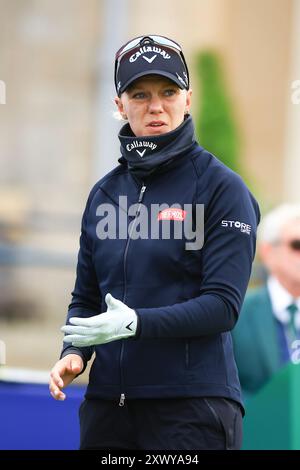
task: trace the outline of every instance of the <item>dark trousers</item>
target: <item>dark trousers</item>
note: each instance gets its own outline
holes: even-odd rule
[[[104,449],[108,450],[117,449],[172,450],[240,449],[242,442],[242,415],[240,405],[234,401],[218,397],[199,397],[195,398],[141,399],[134,399],[126,400],[123,407],[118,406],[118,401],[97,399],[85,399],[79,408],[81,438],[80,449]]]

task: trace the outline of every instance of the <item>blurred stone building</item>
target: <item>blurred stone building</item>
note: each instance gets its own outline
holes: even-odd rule
[[[64,320],[75,278],[75,271],[81,216],[91,185],[116,164],[119,153],[116,135],[119,125],[114,119],[113,53],[127,38],[146,33],[157,33],[172,37],[182,44],[190,67],[195,106],[200,99],[199,82],[194,69],[194,55],[206,47],[219,51],[224,61],[227,81],[234,103],[243,141],[243,164],[256,183],[263,208],[285,199],[299,200],[299,191],[296,179],[300,172],[299,149],[300,107],[291,104],[291,82],[300,78],[300,2],[296,0],[191,0],[185,2],[171,0],[146,2],[142,0],[26,0],[0,0],[0,79],[6,83],[6,104],[0,104],[0,339],[7,343],[7,365],[49,368],[56,359],[60,349],[61,335],[58,329]]]

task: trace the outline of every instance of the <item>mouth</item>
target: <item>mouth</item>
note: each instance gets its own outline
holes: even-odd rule
[[[149,128],[156,129],[161,128],[167,125],[165,122],[161,121],[152,121],[145,126]]]

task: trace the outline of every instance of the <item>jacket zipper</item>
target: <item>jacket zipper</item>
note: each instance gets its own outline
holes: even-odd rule
[[[189,367],[189,349],[190,345],[189,344],[189,340],[186,340],[185,345],[185,357],[186,367]]]
[[[124,406],[125,398],[125,394],[123,393],[121,393],[119,404],[119,406]]]
[[[146,187],[143,181],[139,195],[138,202],[138,207],[133,221],[131,224],[131,230],[128,236],[125,249],[123,261],[124,285],[124,294],[122,300],[124,304],[126,300],[127,283],[126,264],[127,255],[132,232],[134,228],[136,220],[138,216],[144,195]],[[124,378],[122,366],[124,351],[124,340],[121,340],[120,363],[121,385],[121,391],[124,389]],[[125,393],[121,392],[120,398],[119,402],[119,406],[124,406],[125,402]]]

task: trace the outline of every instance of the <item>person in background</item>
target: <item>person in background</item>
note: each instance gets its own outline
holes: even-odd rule
[[[232,332],[235,356],[244,397],[248,397],[260,390],[278,370],[290,361],[297,362],[299,354],[297,341],[300,337],[300,205],[294,204],[282,204],[271,211],[263,218],[258,233],[258,252],[262,262],[268,272],[268,278],[266,284],[249,292],[245,299],[238,323]]]
[[[100,180],[91,191],[83,216],[76,282],[67,318],[67,324],[62,329],[66,334],[61,358],[51,370],[50,391],[54,399],[63,400],[65,395],[62,389],[81,373],[95,351],[95,356],[84,401],[80,408],[81,449],[237,449],[241,448],[243,407],[237,371],[234,359],[230,331],[236,323],[248,283],[255,251],[256,227],[260,217],[258,205],[240,177],[224,165],[215,157],[196,143],[190,110],[192,94],[186,62],[180,45],[171,39],[155,34],[132,39],[121,47],[115,58],[116,107],[127,122],[120,130],[121,156],[118,166]]]

